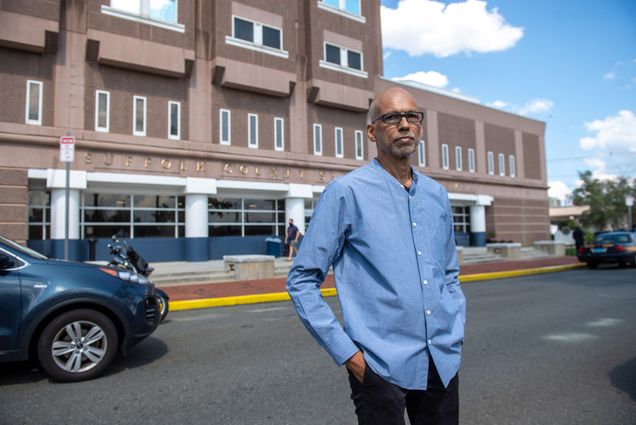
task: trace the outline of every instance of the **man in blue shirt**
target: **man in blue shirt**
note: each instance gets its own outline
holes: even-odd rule
[[[459,270],[455,247],[452,214],[447,192],[441,185],[413,169],[408,158],[415,152],[422,135],[423,112],[418,112],[415,100],[405,89],[393,87],[378,95],[369,109],[368,139],[377,145],[377,158],[366,165],[335,180],[326,187],[316,207],[302,246],[287,277],[287,288],[302,323],[339,365],[346,364],[356,412],[360,424],[403,425],[405,408],[412,424],[458,424],[458,373],[465,320],[465,299],[458,282]],[[332,265],[343,315],[344,328],[318,291]]]

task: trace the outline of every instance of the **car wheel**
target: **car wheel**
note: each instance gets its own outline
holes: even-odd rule
[[[594,269],[598,268],[598,263],[590,261],[587,262],[587,267],[590,269]]]
[[[71,382],[91,379],[101,374],[109,365],[115,357],[118,346],[118,336],[116,328],[110,319],[103,314],[93,310],[82,309],[67,312],[57,317],[45,327],[39,339],[37,350],[39,363],[46,373],[55,379],[65,382]]]

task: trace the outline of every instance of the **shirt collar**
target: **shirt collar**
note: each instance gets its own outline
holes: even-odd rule
[[[372,165],[389,181],[398,186],[401,190],[405,190],[404,186],[379,163],[375,157],[372,161]],[[418,175],[415,169],[411,165],[412,183],[408,191],[409,195],[415,196],[416,187],[418,182]]]

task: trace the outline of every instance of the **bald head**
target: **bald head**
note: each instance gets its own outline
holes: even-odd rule
[[[386,107],[396,100],[407,100],[416,105],[416,102],[412,95],[407,90],[400,87],[390,87],[377,95],[371,103],[367,116],[367,120],[369,124],[381,114],[387,112]]]

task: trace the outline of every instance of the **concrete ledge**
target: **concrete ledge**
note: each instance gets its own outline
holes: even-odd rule
[[[565,256],[565,248],[566,244],[564,242],[560,242],[548,240],[543,241],[534,241],[534,247],[545,253],[546,253],[552,256]]]
[[[290,301],[290,298],[287,292],[271,293],[212,298],[194,300],[174,301],[170,302],[170,311],[178,311],[240,305],[265,303],[269,302]],[[553,266],[519,270],[485,273],[460,276],[460,282],[463,283],[523,276],[573,270],[586,266],[583,264],[572,264],[574,265]],[[319,290],[323,297],[337,296],[337,292],[335,288],[327,288]]]
[[[223,256],[224,264],[224,268],[226,272],[234,272],[235,279],[240,280],[246,280],[270,278],[274,278],[274,265],[275,257],[266,255],[232,255],[228,256]]]
[[[509,260],[518,260],[522,258],[521,251],[521,243],[491,243],[486,245],[488,252],[498,254],[505,258]]]

